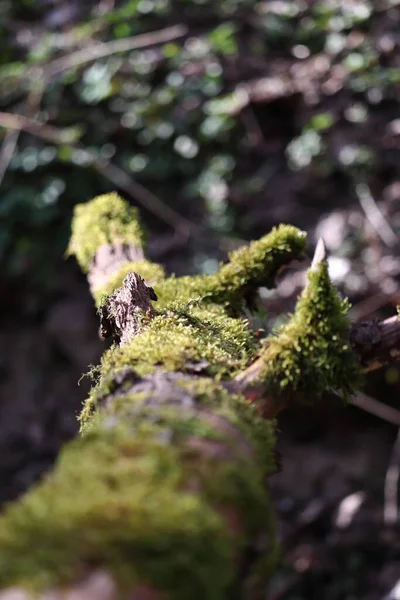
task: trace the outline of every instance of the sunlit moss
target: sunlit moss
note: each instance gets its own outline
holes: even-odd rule
[[[99,302],[102,296],[111,292],[122,283],[124,276],[131,270],[136,270],[145,279],[151,278],[157,282],[156,291],[159,298],[158,308],[163,308],[176,301],[185,302],[195,299],[201,299],[209,303],[224,304],[230,311],[239,309],[242,299],[261,285],[272,285],[274,277],[281,266],[302,255],[306,246],[306,234],[293,226],[281,225],[260,239],[231,253],[227,264],[222,265],[217,274],[206,276],[171,277],[165,280],[163,270],[159,265],[143,260],[122,265],[121,271],[111,277],[106,288],[96,291],[96,301]],[[72,234],[68,252],[75,255],[82,269],[87,273],[91,261],[98,248],[105,244],[120,243],[128,243],[140,248],[144,245],[144,233],[140,225],[136,209],[115,193],[99,196],[87,203],[76,205],[72,225]]]
[[[288,264],[291,260],[301,257],[305,251],[307,242],[306,234],[295,227],[288,225],[280,225],[259,240],[251,242],[249,246],[242,247],[230,254],[228,263],[222,266],[220,270],[214,277],[214,284],[209,291],[214,301],[231,303],[233,305],[237,304],[238,300],[263,285],[267,287],[274,287],[274,277],[282,266]]]
[[[265,477],[276,472],[277,468],[275,445],[276,441],[276,421],[263,418],[254,405],[244,396],[240,394],[234,394],[224,387],[223,383],[219,383],[212,379],[202,377],[194,380],[182,380],[179,385],[190,391],[191,395],[203,406],[212,409],[213,413],[224,417],[241,430],[244,437],[250,444],[255,453],[254,460],[258,462],[260,470]]]
[[[72,233],[67,254],[75,255],[83,271],[88,273],[90,262],[99,248],[106,244],[127,243],[139,248],[143,247],[145,240],[145,234],[139,222],[138,210],[131,206],[116,193],[100,195],[87,203],[75,205],[72,225]]]
[[[234,394],[224,387],[223,383],[218,383],[213,378],[203,377],[177,380],[177,385],[190,392],[190,397],[198,403],[198,407],[212,410],[212,414],[225,418],[242,432],[243,437],[255,453],[254,460],[265,477],[277,471],[275,446],[276,420],[265,420],[257,410],[254,404],[250,403],[246,397],[240,394]],[[140,392],[130,393],[132,385],[128,378],[126,386],[119,386],[118,395],[112,394],[112,401],[103,405],[103,400],[110,392],[107,381],[96,389],[87,401],[81,415],[81,431],[86,432],[98,422],[108,418],[117,418],[123,422],[133,420],[138,410],[146,401],[146,393]],[[157,406],[157,414],[163,409]],[[99,407],[99,403],[102,408],[96,411]],[[150,411],[155,409],[150,407]]]
[[[199,276],[171,277],[158,283],[154,287],[159,298],[158,307],[163,308],[175,301],[186,302],[193,299],[200,299],[209,304],[214,303],[225,306],[226,310],[231,313],[240,311],[242,301],[249,293],[253,292],[262,285],[273,286],[273,280],[280,267],[301,256],[306,249],[306,234],[293,226],[281,225],[257,241],[253,241],[247,246],[240,248],[229,255],[229,261],[221,266],[220,270],[214,275]]]
[[[243,369],[256,347],[256,340],[254,334],[249,328],[246,320],[227,317],[223,307],[213,306],[208,308],[194,307],[190,308],[186,305],[175,305],[159,314],[138,334],[122,347],[113,347],[104,354],[101,367],[101,371],[103,378],[127,366],[131,367],[140,375],[146,374],[161,366],[164,370],[175,371],[185,371],[188,364],[198,360],[207,361],[208,365],[205,370],[210,374],[220,378],[229,375]]]
[[[106,415],[82,437],[74,441],[63,451],[56,470],[19,502],[10,506],[0,519],[0,588],[17,583],[35,591],[74,581],[84,569],[93,566],[106,568],[114,576],[120,590],[147,583],[174,599],[218,600],[227,594],[236,577],[235,555],[245,542],[260,531],[271,532],[268,497],[256,465],[244,458],[232,446],[232,461],[209,460],[189,441],[198,437],[214,439],[229,444],[226,439],[198,416],[181,411],[159,410],[156,420],[150,418],[146,410],[136,411],[130,421],[115,427]],[[241,527],[232,529],[224,518],[224,509],[237,512]],[[194,477],[200,489],[193,493],[188,484]],[[271,539],[269,554],[276,552]]]
[[[110,276],[106,285],[95,290],[94,295],[97,307],[101,304],[104,297],[110,295],[121,286],[126,275],[132,271],[138,273],[145,281],[147,285],[154,286],[155,283],[165,278],[165,272],[162,266],[156,263],[153,263],[145,259],[133,262],[130,261],[123,263],[117,272]]]
[[[268,337],[266,341],[267,349],[261,354],[266,367],[260,375],[269,389],[279,395],[287,390],[301,396],[305,402],[311,402],[320,397],[329,390],[335,390],[348,399],[360,385],[360,367],[356,358],[349,345],[349,322],[346,316],[349,308],[348,302],[340,298],[329,278],[327,262],[323,262],[316,270],[310,271],[308,278],[308,283],[298,301],[294,315],[276,334]]]

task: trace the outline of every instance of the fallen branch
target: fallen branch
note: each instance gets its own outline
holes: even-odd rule
[[[40,600],[117,600],[181,600],[264,599],[265,585],[276,560],[276,539],[266,480],[277,469],[274,415],[295,401],[313,402],[332,388],[347,396],[357,389],[361,355],[371,337],[358,335],[349,343],[348,307],[330,283],[324,245],[320,241],[294,316],[262,346],[241,315],[243,304],[262,285],[272,285],[278,270],[305,251],[306,235],[292,226],[281,226],[257,241],[234,252],[215,275],[167,278],[160,266],[144,259],[143,236],[135,210],[113,193],[76,207],[70,249],[87,275],[101,315],[102,335],[112,337],[114,344],[104,353],[95,384],[80,416],[82,435],[66,446],[52,474],[17,502],[9,506],[0,518],[0,588],[7,588],[0,600],[11,600],[16,592],[26,600],[31,600],[31,588]],[[372,340],[378,350],[390,338],[382,334]]]

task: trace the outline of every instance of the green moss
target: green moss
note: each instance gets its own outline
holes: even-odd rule
[[[360,367],[349,345],[349,322],[346,315],[349,307],[348,302],[341,299],[329,279],[327,262],[323,262],[316,271],[309,272],[307,285],[298,301],[295,313],[286,325],[279,330],[276,336],[269,336],[266,341],[267,347],[262,355],[265,363],[265,368],[261,375],[268,388],[279,395],[287,390],[297,392],[305,402],[311,402],[320,397],[329,390],[335,390],[342,394],[346,399],[354,393],[360,382]]]
[[[195,301],[199,302],[203,300],[207,292],[207,284],[208,276],[190,276],[176,277],[173,275],[164,280],[156,282],[153,287],[158,297],[157,309],[162,310],[178,302],[183,303],[187,303],[191,301]]]
[[[281,266],[286,264],[294,258],[300,257],[306,248],[306,234],[293,226],[281,225],[259,240],[230,254],[228,263],[221,266],[220,270],[214,275],[202,276],[171,277],[158,283],[154,287],[159,299],[158,307],[163,308],[168,307],[171,302],[186,302],[199,298],[208,304],[213,303],[224,305],[227,311],[237,313],[240,309],[241,302],[246,295],[262,285],[273,285],[273,279]]]
[[[254,460],[265,477],[277,472],[277,467],[275,447],[276,439],[276,420],[267,420],[262,417],[254,405],[246,397],[239,394],[233,394],[221,384],[210,378],[201,377],[194,379],[180,379],[178,385],[187,390],[199,406],[211,410],[213,414],[220,416],[227,420],[240,430],[244,438],[255,453]],[[105,417],[118,417],[122,422],[126,420],[134,420],[137,411],[144,403],[148,395],[141,392],[132,394],[123,392],[120,388],[118,396],[113,396],[110,404],[97,411],[99,399],[103,398],[110,392],[106,384],[95,390],[86,401],[80,419],[83,433]],[[157,407],[157,415],[163,408]],[[128,382],[128,386],[133,385]]]
[[[137,584],[147,583],[177,599],[218,600],[225,596],[236,575],[235,555],[245,543],[260,531],[270,531],[268,501],[260,473],[251,462],[241,459],[232,447],[233,460],[228,462],[211,460],[186,442],[198,435],[215,438],[215,430],[194,416],[163,411],[151,422],[146,411],[136,413],[129,425],[113,427],[111,418],[106,415],[81,438],[71,443],[63,452],[55,470],[43,483],[5,511],[0,520],[0,588],[17,584],[40,590],[50,586],[71,582],[87,567],[104,567],[112,573],[122,589],[130,589]],[[223,518],[224,509],[238,514],[240,525],[239,531],[233,530]],[[190,492],[190,482],[196,482],[196,493]]]
[[[227,317],[222,307],[212,306],[207,308],[184,306],[176,306],[154,318],[147,327],[122,347],[113,347],[103,355],[101,370],[103,379],[125,367],[131,367],[140,375],[146,374],[161,366],[167,371],[185,371],[187,364],[196,361],[208,361],[206,372],[219,378],[231,375],[243,369],[256,347],[256,338],[249,328],[246,320]]]
[[[243,300],[260,285],[271,285],[279,268],[305,251],[305,234],[291,226],[280,226],[262,239],[232,253],[216,275],[165,279],[162,268],[145,260],[125,264],[95,296],[98,304],[116,289],[129,271],[134,271],[153,284],[159,299],[156,318],[143,323],[143,330],[122,347],[112,347],[103,356],[98,383],[93,389],[81,415],[83,435],[66,447],[53,473],[0,517],[0,587],[24,583],[37,590],[75,580],[88,567],[104,567],[112,573],[123,590],[148,583],[174,600],[216,600],[241,594],[235,584],[238,557],[252,550],[254,541],[270,536],[271,543],[248,580],[254,587],[275,559],[273,516],[265,487],[265,478],[276,470],[275,445],[275,422],[264,420],[246,397],[230,392],[226,380],[241,372],[261,349],[245,318],[238,318]],[[325,263],[310,273],[308,283],[289,322],[268,340],[260,355],[263,366],[260,378],[270,394],[295,393],[305,401],[312,401],[333,387],[347,398],[358,385],[359,367],[348,345],[347,304],[340,299],[330,282]],[[135,211],[115,194],[102,196],[76,208],[70,250],[86,271],[97,249],[103,244],[126,242],[141,246],[144,240]],[[193,373],[199,365],[202,377],[180,378],[176,385],[187,388],[194,403],[182,408],[178,397],[161,403],[144,393],[130,393],[129,376],[109,403],[107,397],[115,387],[115,376],[126,370],[139,377],[160,370]]]
[[[110,277],[107,282],[107,285],[95,291],[94,296],[97,307],[101,304],[104,296],[109,296],[117,289],[122,286],[123,281],[126,275],[132,271],[138,273],[145,281],[148,285],[153,286],[155,282],[165,279],[165,272],[162,266],[144,259],[139,261],[123,263],[119,270]]]
[[[255,453],[255,460],[264,476],[267,477],[278,471],[275,448],[276,442],[276,421],[263,418],[254,405],[244,396],[240,394],[234,394],[224,387],[222,383],[217,383],[213,379],[199,378],[195,380],[182,380],[179,385],[187,389],[200,404],[210,409],[215,414],[225,418],[242,432],[244,438],[249,442],[250,446]]]
[[[87,272],[90,266],[90,262],[98,249],[101,245],[116,243],[128,243],[140,248],[144,245],[144,232],[139,222],[138,212],[136,208],[132,207],[116,193],[112,193],[99,196],[84,204],[75,205],[72,226],[72,234],[67,254],[75,255],[83,271]]]
[[[305,233],[290,225],[281,225],[259,240],[230,254],[228,263],[222,266],[216,275],[185,277],[164,279],[165,275],[160,266],[143,260],[123,266],[119,272],[111,277],[106,287],[96,291],[96,302],[99,303],[104,294],[109,294],[121,285],[123,278],[129,271],[136,270],[143,278],[157,281],[156,292],[159,298],[159,308],[167,308],[171,302],[187,302],[194,299],[201,299],[209,303],[223,304],[231,313],[240,309],[240,304],[245,295],[262,285],[271,285],[273,278],[281,266],[304,252],[306,241]],[[82,269],[87,273],[91,261],[98,248],[105,244],[120,243],[129,243],[141,248],[144,243],[144,233],[139,223],[137,210],[116,194],[112,193],[99,196],[87,203],[75,206],[72,233],[68,253],[75,255]]]
[[[295,258],[299,258],[304,252],[306,248],[306,233],[290,225],[279,225],[268,234],[246,246],[240,248],[229,255],[229,262],[221,267],[220,271],[215,276],[215,288],[209,291],[215,301],[236,304],[239,298],[263,285],[273,287],[273,279],[281,267]]]

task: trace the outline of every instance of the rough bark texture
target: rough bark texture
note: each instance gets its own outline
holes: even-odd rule
[[[102,335],[111,337],[114,345],[104,353],[95,384],[81,414],[82,435],[65,448],[52,474],[20,500],[7,508],[0,520],[0,600],[120,600],[211,600],[264,598],[268,574],[277,564],[273,512],[269,504],[266,478],[276,470],[274,416],[291,402],[314,402],[332,387],[347,396],[353,392],[364,364],[373,364],[373,357],[364,350],[387,344],[380,360],[394,356],[387,343],[397,342],[390,325],[382,325],[371,341],[366,326],[351,331],[346,316],[347,307],[330,284],[323,245],[319,244],[306,286],[291,319],[262,345],[240,313],[242,305],[261,283],[270,283],[282,265],[304,252],[305,234],[286,225],[235,253],[216,275],[167,279],[160,268],[145,260],[141,244],[143,237],[134,211],[116,195],[108,195],[77,208],[70,247],[87,274],[99,307]]]
[[[121,287],[113,293],[101,307],[100,312],[100,332],[103,338],[112,337],[114,343],[122,345],[130,340],[133,336],[139,332],[142,326],[143,317],[150,321],[156,314],[150,300],[158,300],[153,288],[146,285],[143,279],[137,273],[131,272],[125,278]]]
[[[96,290],[104,287],[112,275],[116,273],[125,262],[136,262],[144,259],[144,254],[143,249],[126,243],[106,244],[101,246],[96,252],[91,262],[88,274],[88,280],[92,294],[95,295]]]

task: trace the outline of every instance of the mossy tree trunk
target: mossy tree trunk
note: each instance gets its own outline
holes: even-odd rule
[[[46,600],[160,600],[264,599],[269,572],[276,567],[277,552],[273,512],[268,496],[266,478],[276,470],[274,416],[290,402],[314,402],[332,387],[348,399],[359,383],[360,359],[366,341],[357,336],[358,352],[350,345],[346,303],[341,300],[329,281],[326,261],[321,248],[310,270],[308,283],[298,302],[296,312],[279,332],[263,341],[248,326],[241,309],[260,285],[271,285],[279,268],[305,252],[306,235],[291,226],[281,226],[251,245],[233,253],[215,276],[167,277],[161,267],[146,260],[143,249],[144,236],[135,211],[114,193],[76,207],[70,249],[86,273],[99,310],[101,334],[113,340],[94,374],[96,382],[80,416],[81,435],[64,449],[52,473],[19,501],[9,506],[0,518],[0,580],[0,600],[39,598]]]

